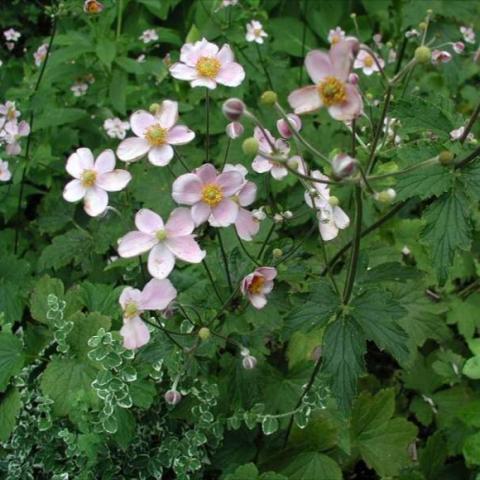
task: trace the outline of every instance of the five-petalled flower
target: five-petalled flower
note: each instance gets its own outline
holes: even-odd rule
[[[259,44],[264,44],[264,38],[269,36],[263,29],[263,25],[258,20],[253,20],[246,25],[246,41],[251,42],[255,42]]]
[[[277,270],[273,267],[258,267],[255,271],[244,277],[241,283],[241,291],[242,295],[247,297],[254,308],[261,309],[266,305],[267,301],[266,295],[268,295],[273,289],[274,284],[273,280],[277,277]]]

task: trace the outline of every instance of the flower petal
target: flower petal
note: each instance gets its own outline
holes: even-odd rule
[[[229,171],[221,173],[217,178],[216,182],[222,189],[224,196],[231,196],[237,193],[244,183],[244,179],[242,174],[237,171]]]
[[[203,202],[199,202],[192,206],[191,213],[192,218],[196,226],[198,226],[207,221],[211,213],[211,209],[210,206]]]
[[[251,241],[253,237],[258,233],[260,226],[260,222],[254,217],[252,213],[247,210],[243,208],[240,208],[235,223],[235,227],[240,238],[247,241]]]
[[[216,81],[212,79],[204,77],[200,77],[191,81],[191,86],[194,87],[205,87],[211,90],[215,89],[217,85]]]
[[[170,145],[166,144],[161,146],[151,148],[148,154],[148,159],[151,164],[162,167],[168,165],[173,157],[174,153],[173,149]]]
[[[332,75],[343,81],[346,81],[350,72],[352,64],[352,48],[348,41],[342,41],[332,45],[329,54],[333,66],[333,70]]]
[[[151,279],[145,286],[141,293],[141,297],[139,303],[139,307],[143,310],[163,310],[176,298],[177,294],[176,290],[168,279]]]
[[[84,199],[84,209],[87,214],[93,217],[99,215],[105,211],[108,205],[108,194],[102,189],[96,186],[92,186],[94,187],[87,189]]]
[[[176,63],[169,68],[171,76],[179,80],[191,81],[197,78],[198,74],[195,68],[191,66],[186,65],[182,63]]]
[[[127,287],[123,289],[121,294],[119,298],[119,302],[123,310],[124,310],[129,303],[134,303],[138,305],[141,297],[141,293],[140,290],[132,288],[133,287]]]
[[[190,210],[186,208],[175,208],[170,215],[165,227],[169,238],[174,238],[180,236],[190,235],[193,231],[195,227],[194,221],[193,221]]]
[[[201,200],[201,193],[203,185],[201,179],[195,174],[190,173],[179,176],[173,183],[172,188],[172,197],[176,202],[181,204],[192,205]]]
[[[245,71],[241,65],[237,63],[233,62],[222,66],[218,74],[215,78],[216,82],[226,86],[233,87],[237,87],[242,83],[245,78]]]
[[[317,84],[326,77],[334,75],[334,70],[332,62],[330,57],[328,53],[318,50],[313,50],[308,53],[305,58],[305,67],[313,83]]]
[[[238,194],[238,200],[240,206],[245,207],[251,205],[255,200],[257,191],[257,187],[255,183],[247,181]]]
[[[84,171],[93,169],[94,165],[94,158],[92,153],[90,149],[86,148],[79,148],[72,154],[69,157],[66,164],[66,169],[69,174],[73,177],[79,179]]]
[[[319,225],[319,229],[321,236],[324,241],[327,241],[332,240],[337,237],[338,233],[338,229],[334,223],[333,221],[330,221],[326,223],[320,222]]]
[[[313,112],[317,110],[322,107],[322,102],[316,86],[312,85],[295,90],[288,96],[288,101],[290,105],[296,114],[300,114]]]
[[[276,278],[277,274],[277,272],[276,268],[272,267],[260,267],[255,270],[256,273],[258,273],[264,277],[266,281],[271,281]]]
[[[202,250],[192,235],[186,235],[173,238],[167,238],[166,245],[173,254],[180,259],[186,262],[193,263],[200,263],[204,259],[206,252]]]
[[[138,137],[143,138],[147,129],[153,125],[157,123],[157,119],[150,113],[143,110],[140,110],[133,113],[130,118],[130,122],[131,128],[134,134]]]
[[[260,173],[264,173],[270,171],[273,165],[272,164],[269,160],[259,155],[257,156],[256,156],[252,163],[252,168],[255,172]]]
[[[119,255],[123,258],[129,258],[143,254],[153,248],[159,241],[152,235],[137,231],[133,231],[126,234],[126,235],[119,239],[119,243],[117,249]]]
[[[164,222],[160,215],[149,209],[143,208],[136,213],[135,220],[135,224],[139,231],[151,235],[155,235],[156,232],[165,228]]]
[[[75,202],[81,199],[85,196],[86,190],[83,186],[80,180],[75,179],[66,184],[63,191],[63,197],[66,201],[71,202]]]
[[[101,188],[107,191],[112,192],[119,191],[125,188],[132,178],[131,174],[125,170],[118,169],[102,174],[97,177],[96,184]]]
[[[347,214],[340,207],[336,206],[337,207],[333,207],[333,218],[336,225],[339,229],[344,229],[348,227],[350,223],[350,220]]]
[[[158,116],[158,122],[161,126],[163,128],[169,129],[173,127],[177,121],[178,117],[178,102],[169,100],[164,100],[161,105],[160,112]]]
[[[217,171],[215,167],[211,164],[209,163],[203,165],[196,169],[195,173],[201,180],[203,184],[206,184],[215,183],[217,176]]]
[[[350,84],[346,84],[347,94],[347,100],[343,103],[339,105],[333,105],[328,108],[329,113],[334,119],[342,121],[349,121],[354,119],[358,117],[363,111],[363,101],[357,87]]]
[[[217,54],[216,57],[220,62],[222,65],[233,62],[234,60],[234,56],[233,52],[231,48],[228,44],[224,44]]]
[[[262,309],[267,304],[267,300],[265,296],[264,295],[256,294],[253,295],[249,293],[248,298],[253,307],[257,309]]]
[[[228,198],[224,198],[217,206],[211,209],[211,213],[214,218],[216,223],[221,226],[225,227],[230,225],[236,221],[239,209],[238,204],[232,200]]]
[[[287,176],[288,175],[288,171],[285,167],[277,165],[273,165],[273,166],[270,172],[272,176],[275,180],[281,180]]]
[[[188,143],[195,138],[195,133],[187,127],[182,125],[177,125],[169,130],[167,137],[167,143],[174,145],[183,145]]]
[[[115,163],[116,161],[114,152],[110,149],[107,149],[100,154],[97,158],[95,162],[94,167],[95,171],[100,174],[110,172],[115,168]]]
[[[133,162],[138,160],[144,156],[149,151],[150,147],[148,141],[142,138],[135,137],[131,137],[122,141],[119,145],[116,152],[119,159],[126,162]]]
[[[175,264],[175,257],[170,251],[164,243],[159,243],[153,247],[148,257],[148,262],[147,266],[149,272],[154,278],[163,279],[167,277],[173,269]]]
[[[124,324],[120,330],[120,333],[123,338],[123,345],[125,349],[133,350],[141,347],[149,342],[150,338],[150,334],[148,328],[142,320],[138,316],[130,319],[124,319]]]

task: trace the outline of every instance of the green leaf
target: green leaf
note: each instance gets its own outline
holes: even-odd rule
[[[445,193],[425,211],[424,216],[427,223],[421,234],[422,241],[431,247],[431,257],[436,270],[438,279],[441,284],[446,283],[449,268],[453,262],[455,254],[459,249],[465,250],[469,247],[471,240],[471,227],[469,217],[469,206],[465,194],[460,191],[454,190],[450,193]]]
[[[30,298],[30,309],[32,317],[36,320],[47,325],[51,322],[47,317],[47,313],[49,309],[47,299],[48,295],[52,294],[62,300],[64,296],[64,287],[61,280],[49,277],[48,275],[44,275],[35,285],[34,289]]]
[[[179,3],[180,0],[163,0],[160,2],[157,0],[138,0],[138,2],[144,5],[149,11],[160,19],[164,20],[168,17],[169,12],[175,5]]]
[[[16,336],[10,333],[0,332],[0,392],[4,391],[10,380],[10,378],[20,372],[24,364],[24,359],[23,346],[21,340]]]
[[[128,78],[127,73],[121,70],[115,68],[112,72],[112,76],[110,84],[109,92],[110,100],[113,106],[120,114],[125,115],[126,113],[126,91],[128,83]]]
[[[86,116],[86,111],[82,109],[72,108],[48,108],[45,112],[39,115],[34,124],[33,131],[34,132],[47,128],[56,127],[76,122],[85,118]]]
[[[18,391],[16,388],[8,391],[6,395],[0,403],[0,442],[6,442],[15,428],[17,417],[19,416],[22,406],[22,402]]]
[[[110,318],[102,315],[96,312],[91,313],[87,315],[81,312],[76,313],[68,319],[74,323],[72,330],[68,335],[67,340],[73,352],[80,358],[86,361],[89,350],[88,341],[92,336],[96,335],[99,329],[103,327],[106,331],[110,330],[111,324]]]
[[[471,465],[480,465],[480,432],[478,432],[472,435],[471,435],[466,438],[463,448],[463,454],[467,463]]]
[[[463,367],[462,373],[468,377],[475,380],[480,379],[480,356],[475,356],[473,357],[468,359],[465,363]]]
[[[474,336],[476,329],[480,325],[480,321],[478,314],[480,306],[480,294],[477,293],[470,295],[463,301],[458,298],[454,298],[450,303],[450,309],[447,315],[447,324],[456,324],[461,335],[466,339],[470,339]]]
[[[123,450],[125,450],[135,438],[136,420],[132,413],[128,410],[120,408],[116,408],[114,414],[116,418],[118,426],[118,429],[113,436],[114,439]]]
[[[364,335],[358,323],[352,318],[339,318],[329,325],[325,332],[322,353],[323,357],[322,370],[325,374],[330,375],[330,382],[333,393],[341,410],[345,412],[350,410],[351,403],[357,391],[357,383],[359,376],[364,372],[364,361],[363,357],[366,351],[366,343]]]
[[[103,38],[98,41],[96,47],[96,53],[98,57],[103,64],[109,68],[115,58],[116,54],[116,45],[114,41],[107,39]]]
[[[88,311],[93,312],[97,312],[106,315],[110,315],[113,313],[118,311],[118,299],[122,289],[121,287],[114,288],[110,285],[99,284],[97,283],[83,282],[80,286],[79,296]]]
[[[419,458],[420,462],[420,467],[427,480],[437,480],[445,462],[448,456],[447,442],[443,433],[438,431],[428,438],[425,448],[421,450]]]
[[[396,184],[395,188],[397,192],[396,201],[401,201],[415,196],[424,199],[434,196],[437,197],[451,188],[453,179],[450,169],[441,165],[434,165],[427,168],[420,168],[411,172],[400,176]]]
[[[268,26],[268,33],[271,33],[272,39],[271,45],[275,50],[287,53],[293,56],[300,57],[310,50],[314,49],[315,43],[315,38],[309,29],[306,29],[305,36],[305,42],[303,42],[304,27],[302,22],[298,19],[293,17],[279,17],[275,18],[270,18]]]
[[[330,457],[321,453],[315,452],[305,452],[298,455],[290,462],[288,466],[281,470],[281,473],[287,475],[289,480],[311,480],[315,479],[342,480],[342,472],[338,464]]]

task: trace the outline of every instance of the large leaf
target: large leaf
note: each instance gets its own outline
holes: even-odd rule
[[[18,389],[10,389],[0,403],[0,442],[7,441],[14,429],[16,424],[16,420],[22,408],[22,403]]]
[[[434,196],[438,196],[447,191],[451,186],[453,180],[450,169],[440,165],[434,165],[427,168],[420,168],[400,176],[395,187],[397,192],[396,200],[401,201],[416,196],[425,199]]]
[[[22,368],[24,364],[24,359],[23,346],[21,340],[16,336],[10,333],[2,332],[0,335],[0,392],[4,390],[12,376],[18,373]]]
[[[281,472],[282,473],[288,476],[289,480],[311,480],[315,479],[342,480],[342,472],[338,464],[330,457],[321,453],[315,452],[305,452],[296,456]]]

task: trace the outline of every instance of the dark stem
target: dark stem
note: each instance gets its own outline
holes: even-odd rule
[[[270,89],[274,91],[272,80],[268,71],[265,64],[262,53],[261,54],[261,49],[258,43],[254,42],[256,47],[260,63],[267,79],[268,84]]]
[[[219,292],[208,265],[205,260],[202,260],[202,264],[206,272],[208,277],[217,297],[221,304],[223,304],[223,300]]]
[[[272,225],[266,237],[258,254],[257,257],[260,261],[262,258],[262,256],[267,245],[274,231],[275,227],[275,223],[272,223]]]
[[[480,103],[479,103],[472,114],[468,123],[464,130],[463,134],[460,138],[460,142],[463,144],[474,125],[480,113]]]
[[[314,232],[318,227],[318,225],[314,224],[310,229],[305,236],[303,236],[301,240],[293,247],[281,258],[276,262],[274,266],[276,267],[281,264],[287,260],[296,253],[305,242]]]
[[[185,170],[186,172],[190,172],[190,170],[179,153],[177,152],[176,148],[173,148],[174,154],[177,159]]]
[[[242,240],[239,235],[236,229],[235,230],[235,234],[236,232],[237,239],[242,250],[245,254],[255,265],[259,266],[261,265],[248,251]]]
[[[209,92],[208,88],[206,88],[205,97],[206,119],[206,136],[205,141],[206,159],[206,163],[209,163],[210,151],[210,99]]]
[[[228,259],[222,238],[219,227],[217,230],[216,230],[223,261],[224,265],[225,273],[230,291],[231,292],[233,292],[233,287],[230,272],[229,270]]]
[[[224,167],[227,162],[229,152],[231,144],[231,140],[229,137],[227,144],[225,153],[224,157],[221,167],[220,171],[221,169],[222,171]]]
[[[463,168],[480,155],[480,146],[473,151],[473,152],[468,155],[458,163],[455,165],[455,169]]]
[[[401,65],[402,62],[405,54],[406,48],[408,41],[408,39],[404,34],[402,44],[398,55],[397,62],[395,67],[394,74],[395,75],[400,71]]]

